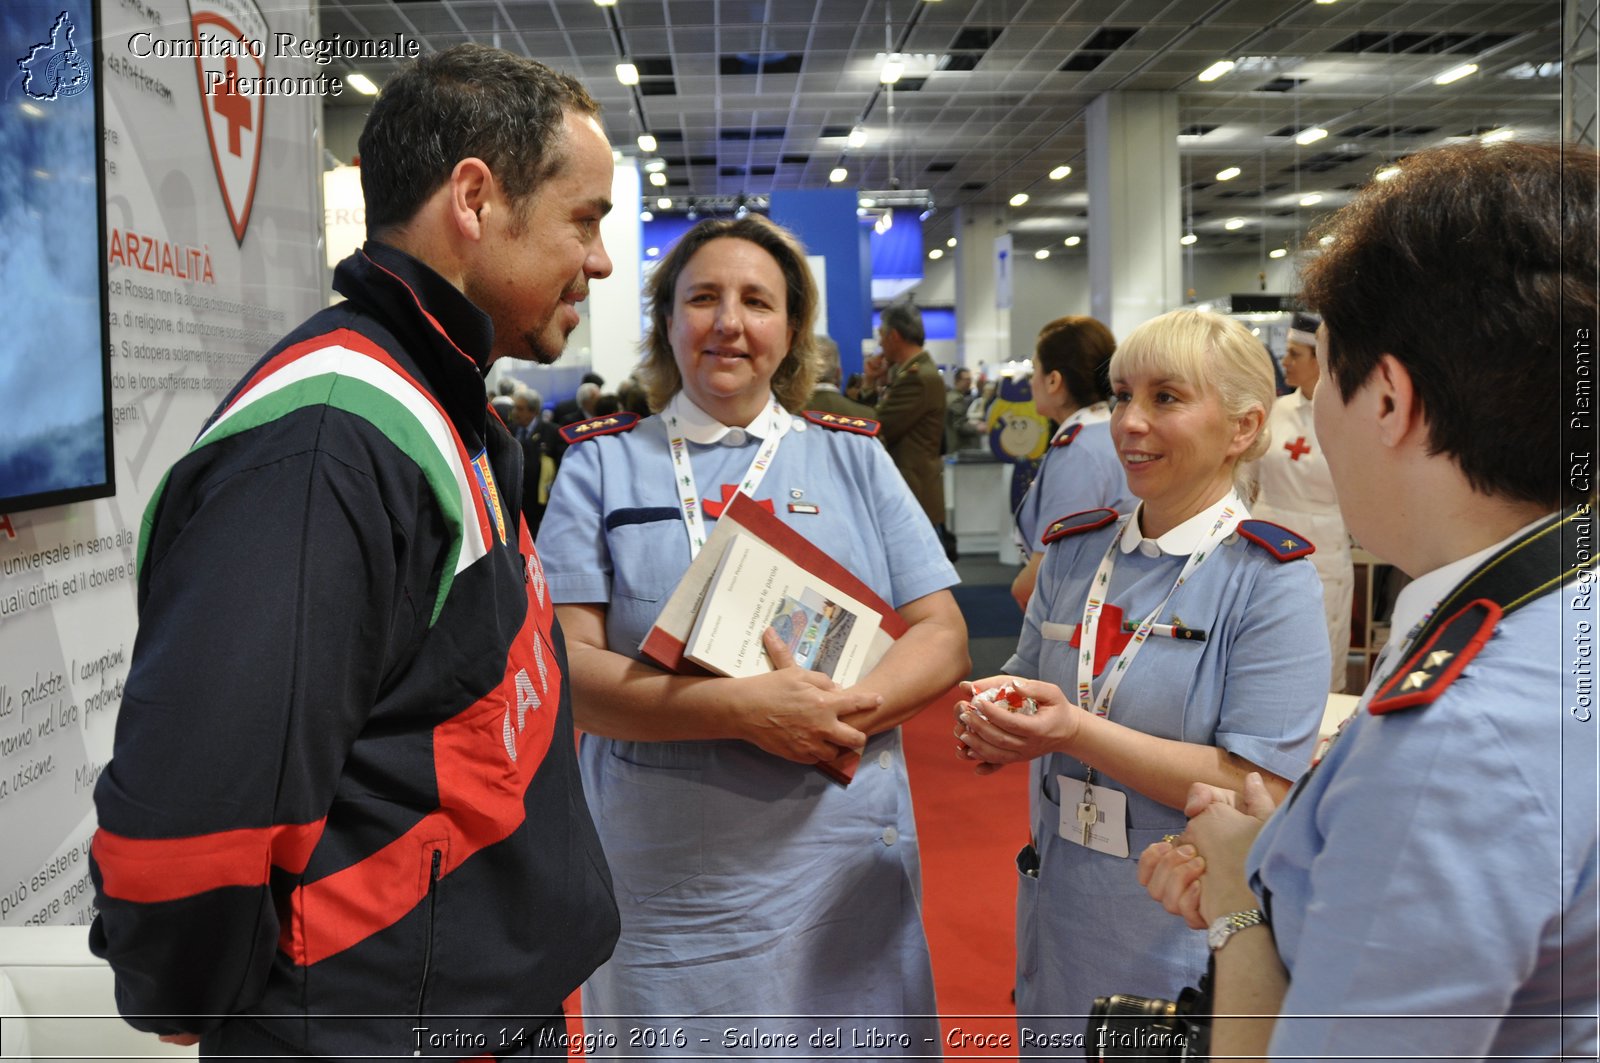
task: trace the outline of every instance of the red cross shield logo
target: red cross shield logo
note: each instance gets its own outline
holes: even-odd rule
[[[191,25],[196,48],[196,73],[199,86],[202,117],[223,202],[237,242],[242,244],[249,223],[261,156],[265,98],[255,87],[265,84],[268,24],[254,0],[190,0]]]

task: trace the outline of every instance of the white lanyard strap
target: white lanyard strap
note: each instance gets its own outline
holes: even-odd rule
[[[1102,717],[1108,717],[1115,692],[1166,606],[1176,592],[1211,553],[1214,546],[1232,533],[1242,516],[1242,508],[1236,499],[1230,498],[1202,542],[1190,556],[1173,586],[1157,606],[1142,620],[1105,681],[1097,699],[1092,692],[1097,632],[1122,536],[1121,530],[1114,536],[1091,584],[1080,625],[1077,700],[1081,708]],[[1129,519],[1138,519],[1137,513]]]
[[[697,487],[688,454],[688,441],[680,429],[678,416],[670,413],[665,415],[669,436],[669,444],[682,516],[689,539],[691,560],[697,556],[707,539]],[[774,429],[758,450],[739,486],[738,492],[753,497],[770,466],[783,436],[791,426],[791,421],[780,404],[775,399],[770,407]]]

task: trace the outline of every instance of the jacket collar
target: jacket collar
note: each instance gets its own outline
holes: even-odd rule
[[[337,266],[332,287],[347,299],[369,311],[390,328],[448,406],[454,418],[472,425],[480,437],[484,432],[487,407],[482,379],[489,365],[493,338],[492,320],[452,284],[420,260],[392,246],[371,240]]]

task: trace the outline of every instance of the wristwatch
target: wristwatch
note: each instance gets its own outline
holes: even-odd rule
[[[1267,924],[1266,916],[1261,909],[1257,908],[1223,915],[1211,922],[1207,931],[1207,939],[1210,950],[1214,953],[1221,949],[1236,932],[1254,926]]]

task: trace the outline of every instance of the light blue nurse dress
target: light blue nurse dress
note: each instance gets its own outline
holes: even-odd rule
[[[583,987],[586,1028],[602,1055],[705,1055],[734,1057],[938,1055],[940,1041],[930,962],[920,911],[920,864],[904,755],[898,729],[872,736],[852,784],[842,788],[810,766],[789,762],[742,741],[631,742],[584,736],[580,757],[584,784],[615,881],[623,931],[614,955]],[[691,559],[663,419],[656,415],[626,433],[585,440],[566,452],[539,536],[539,549],[554,602],[606,604],[608,646],[631,658]],[[928,522],[878,440],[794,419],[754,498],[771,502],[778,517],[848,568],[895,608],[958,582]],[[743,478],[760,443],[753,431],[722,429],[690,409],[700,427],[688,432],[690,460],[699,493],[714,503]]]
[[[1285,778],[1295,779],[1308,767],[1325,702],[1328,651],[1322,617],[1320,584],[1309,560],[1281,562],[1264,548],[1236,534],[1222,541],[1176,593],[1156,622],[1202,629],[1204,642],[1152,635],[1137,654],[1112,702],[1110,720],[1164,738],[1220,747]],[[1086,767],[1074,758],[1054,753],[1031,764],[1036,785],[1033,835],[1038,864],[1034,876],[1028,849],[1019,858],[1017,917],[1017,1014],[1022,1055],[1081,1056],[1085,1023],[1095,997],[1123,993],[1171,1000],[1203,975],[1208,957],[1204,937],[1152,903],[1137,878],[1136,859],[1147,845],[1185,829],[1185,816],[1098,773],[1095,784],[1127,793],[1128,859],[1096,852],[1060,836],[1061,776],[1083,780]],[[1143,539],[1129,517],[1049,545],[1016,654],[1005,665],[1010,674],[1049,681],[1075,697],[1079,652],[1068,643],[1069,629],[1080,623],[1090,583],[1112,539],[1122,535],[1105,603],[1136,624],[1167,595],[1220,504],[1156,541]],[[1097,695],[1118,655],[1111,655],[1092,687]],[[1069,789],[1069,820],[1078,795]]]
[[[1322,760],[1266,825],[1249,855],[1252,886],[1263,899],[1290,983],[1270,1048],[1272,1057],[1399,1059],[1594,1059],[1596,1054],[1597,947],[1597,753],[1593,698],[1593,573],[1503,618],[1481,650],[1431,704],[1373,716],[1366,706],[1399,664],[1378,669],[1357,710]],[[1429,600],[1401,620],[1410,593],[1430,577],[1407,586],[1395,608],[1397,633]]]

